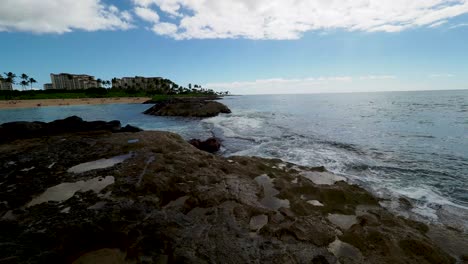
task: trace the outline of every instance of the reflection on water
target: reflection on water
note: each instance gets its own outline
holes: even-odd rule
[[[117,164],[121,163],[129,158],[131,158],[133,154],[129,153],[130,154],[122,155],[118,156],[107,159],[102,159],[94,161],[83,163],[72,167],[67,170],[67,172],[74,173],[81,173],[93,170],[109,168]]]
[[[262,175],[255,178],[256,182],[263,187],[263,197],[260,202],[262,205],[273,210],[277,210],[282,207],[287,208],[289,208],[290,204],[289,200],[284,200],[276,198],[275,196],[279,194],[279,191],[275,189],[273,183],[273,179],[272,179],[266,175]]]
[[[82,192],[93,191],[98,193],[108,186],[115,182],[115,178],[112,176],[108,176],[104,178],[97,177],[87,181],[80,181],[72,183],[62,183],[58,185],[48,188],[44,193],[37,197],[32,200],[27,206],[28,207],[51,201],[60,202],[66,201],[72,197],[77,192]]]

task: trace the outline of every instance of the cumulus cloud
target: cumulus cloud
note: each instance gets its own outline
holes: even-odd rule
[[[177,26],[173,24],[164,22],[160,23],[155,23],[152,29],[154,32],[160,35],[176,36],[177,30]]]
[[[142,19],[149,22],[153,22],[155,23],[159,22],[159,15],[154,11],[148,8],[144,7],[136,7],[135,10],[136,15]]]
[[[87,31],[128,29],[132,27],[132,17],[128,11],[120,11],[116,6],[105,4],[100,0],[0,0],[0,31],[21,31],[39,33],[63,33],[70,32],[74,30],[83,30]]]
[[[174,21],[167,21],[178,28],[175,34],[172,29],[167,33],[154,31],[162,35],[169,35],[177,39],[234,38],[263,39],[296,39],[301,37],[303,33],[310,31],[321,31],[333,29],[339,29],[351,31],[378,32],[396,32],[417,27],[436,27],[441,25],[451,18],[468,13],[468,0],[395,0],[389,1],[373,0],[239,0],[132,0],[136,6],[148,8],[156,8],[170,17]]]
[[[293,79],[281,78],[262,79],[253,81],[237,82],[209,83],[203,86],[206,88],[222,91],[227,90],[235,94],[251,94],[306,93],[339,92],[354,92],[375,90],[377,84],[381,90],[391,90],[392,86],[384,87],[390,82],[397,79],[397,77],[392,75],[367,75],[365,76],[359,76],[355,77],[351,76],[336,76],[320,77],[298,78]]]

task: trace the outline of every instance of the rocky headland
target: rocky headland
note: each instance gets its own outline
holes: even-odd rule
[[[146,102],[147,104],[154,103],[155,105],[149,109],[144,112],[144,114],[159,116],[168,116],[191,117],[197,117],[201,118],[212,117],[216,116],[221,113],[231,113],[230,109],[222,103],[213,101],[220,98],[216,97],[193,97],[191,98],[172,98],[167,100],[154,102],[150,101]]]
[[[112,129],[100,129],[81,131],[67,131],[46,136],[42,135],[5,141],[0,146],[0,263],[283,263],[449,263],[462,262],[466,256],[461,256],[466,245],[457,242],[458,251],[442,250],[449,240],[443,235],[437,239],[429,235],[432,227],[391,214],[379,205],[379,200],[364,189],[346,182],[345,178],[332,174],[322,167],[314,168],[304,167],[282,161],[252,157],[221,157],[199,150],[175,134],[166,132],[124,131]]]

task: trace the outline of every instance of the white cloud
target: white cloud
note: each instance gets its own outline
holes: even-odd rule
[[[395,0],[391,1],[373,0],[232,0],[132,0],[135,5],[147,8],[158,8],[164,13],[170,16],[177,27],[176,34],[172,30],[167,34],[177,39],[232,38],[265,39],[296,39],[301,37],[303,33],[310,31],[322,31],[332,29],[341,29],[351,31],[378,32],[396,32],[417,27],[437,27],[454,17],[468,13],[468,0]]]
[[[126,11],[121,11],[116,7],[112,5],[107,5],[98,0],[0,0],[0,31],[22,31],[38,33],[63,33],[70,32],[74,30],[83,30],[87,31],[128,29],[132,27],[131,20],[131,15]]]
[[[152,29],[154,32],[160,35],[174,36],[176,34],[177,30],[177,26],[173,24],[164,22],[162,23],[155,23]]]
[[[436,22],[430,25],[429,28],[436,28],[441,26],[442,25],[447,23],[449,21],[447,20],[443,20]]]
[[[428,76],[431,78],[448,78],[455,77],[455,75],[454,74],[446,73],[438,73],[436,74],[432,74]]]
[[[367,75],[358,77],[346,76],[320,77],[316,77],[292,79],[281,78],[263,79],[253,81],[237,82],[209,83],[203,86],[206,88],[222,91],[227,90],[235,94],[275,94],[298,93],[312,93],[335,92],[344,92],[375,91],[377,86],[382,90],[390,90],[395,87],[389,84],[398,77],[391,75]]]
[[[398,77],[391,75],[366,75],[368,76],[363,76],[359,77],[359,80],[384,80],[395,79]]]
[[[457,24],[450,27],[450,29],[453,29],[463,27],[468,27],[468,23],[459,23],[461,24]]]
[[[137,16],[146,21],[155,23],[159,22],[159,15],[154,11],[146,7],[136,7],[134,11]]]

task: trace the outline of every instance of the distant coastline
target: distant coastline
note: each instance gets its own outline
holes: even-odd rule
[[[0,100],[0,110],[5,109],[33,108],[41,107],[54,106],[84,105],[112,104],[119,104],[134,103],[138,104],[143,103],[151,99],[150,97],[117,97],[115,98],[91,98],[69,99],[45,99],[23,100]]]

